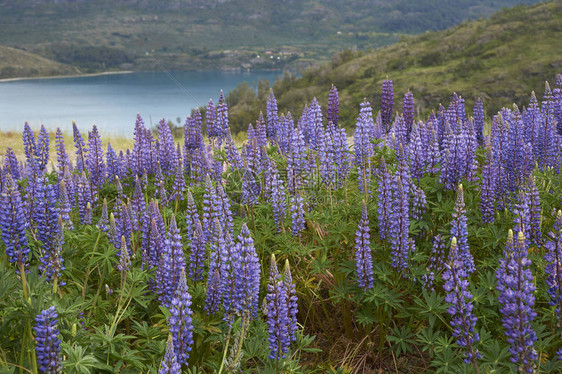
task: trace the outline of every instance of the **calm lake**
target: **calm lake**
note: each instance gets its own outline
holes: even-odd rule
[[[246,81],[257,90],[257,80],[266,79],[271,83],[281,72],[262,71],[244,72],[205,71],[203,72],[150,72],[69,78],[38,79],[0,82],[0,129],[22,131],[25,120],[36,130],[42,123],[49,129],[54,129],[58,126],[64,131],[71,132],[73,119],[84,134],[95,123],[103,134],[132,136],[137,112],[143,117],[146,125],[157,124],[162,117],[177,124],[177,118],[181,118],[181,126],[194,107],[206,106],[210,98],[217,103],[221,88],[226,94],[241,82]]]

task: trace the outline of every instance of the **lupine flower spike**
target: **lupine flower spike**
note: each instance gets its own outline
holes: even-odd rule
[[[290,325],[287,301],[288,295],[280,276],[274,254],[272,254],[271,259],[269,283],[268,281],[266,300],[267,304],[267,311],[268,337],[270,353],[269,358],[276,360],[286,357],[290,343],[289,330]]]
[[[161,364],[158,374],[181,374],[181,364],[178,363],[174,347],[172,334],[170,334],[167,341],[166,348],[166,352]]]
[[[479,339],[479,334],[475,330],[477,319],[473,312],[472,295],[469,290],[468,275],[458,253],[457,240],[453,237],[451,243],[448,260],[445,266],[445,270],[443,276],[445,283],[443,287],[447,294],[445,300],[449,305],[447,311],[452,317],[451,324],[453,327],[453,335],[457,340],[458,345],[465,348],[465,363],[470,363],[479,371],[476,360],[482,357],[475,348],[474,345]]]
[[[61,356],[61,341],[59,337],[59,331],[57,327],[57,322],[58,314],[54,306],[51,307],[41,312],[35,319],[35,325],[34,329],[35,333],[37,361],[39,366],[39,373],[55,374],[62,373]]]
[[[366,204],[363,201],[363,206],[361,218],[356,233],[356,241],[355,250],[356,268],[358,283],[359,287],[365,291],[373,287],[373,268],[370,244],[370,230]]]

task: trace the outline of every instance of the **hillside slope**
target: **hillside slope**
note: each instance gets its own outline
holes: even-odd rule
[[[449,101],[452,91],[464,96],[469,108],[477,97],[483,97],[488,113],[494,113],[503,106],[510,106],[514,98],[519,105],[526,104],[529,96],[528,87],[535,87],[538,95],[542,93],[545,80],[553,80],[556,73],[562,72],[562,1],[555,1],[527,7],[520,6],[510,10],[500,11],[489,19],[468,22],[444,31],[426,33],[416,37],[405,38],[402,42],[364,54],[347,51],[333,56],[331,63],[306,72],[298,79],[288,75],[274,84],[274,92],[281,111],[291,111],[294,117],[300,115],[303,108],[315,95],[324,106],[332,83],[339,89],[341,108],[350,108],[340,114],[347,126],[354,125],[360,101],[365,98],[371,102],[375,111],[380,109],[380,95],[382,82],[387,76],[394,81],[395,101],[395,110],[401,110],[403,94],[409,89],[413,92],[418,112],[428,113],[436,103]],[[239,88],[231,94],[233,120],[246,125],[250,121],[254,121],[265,102],[265,97],[254,98],[247,90]]]
[[[286,65],[301,66],[323,59],[344,47],[363,49],[385,45],[398,41],[401,35],[443,29],[463,21],[489,15],[505,6],[537,2],[537,0],[441,0],[436,9],[434,0],[347,0],[117,0],[36,0],[24,1],[0,0],[0,44],[21,48],[64,63],[75,65],[90,72],[111,69],[170,70],[232,68],[279,68]]]
[[[25,51],[3,46],[0,46],[0,79],[19,77],[38,77],[77,74],[81,73],[77,69],[72,67]]]

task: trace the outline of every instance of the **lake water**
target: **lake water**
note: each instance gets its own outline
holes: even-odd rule
[[[137,112],[143,117],[146,125],[155,124],[163,117],[178,125],[177,118],[181,118],[181,125],[194,108],[207,105],[210,98],[217,104],[221,88],[226,94],[241,82],[246,81],[257,90],[257,80],[266,79],[271,83],[280,72],[263,71],[251,72],[235,72],[208,71],[204,72],[151,72],[68,78],[38,79],[0,82],[0,129],[21,131],[26,120],[36,130],[43,124],[52,131],[58,126],[64,131],[71,132],[73,119],[84,134],[95,123],[103,134],[132,136]]]

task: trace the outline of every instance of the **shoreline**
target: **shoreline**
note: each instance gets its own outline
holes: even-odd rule
[[[46,76],[38,77],[22,77],[6,78],[0,79],[0,83],[5,82],[9,82],[25,80],[35,80],[56,79],[71,78],[90,77],[110,75],[123,74],[130,74],[135,72],[127,69],[123,71],[111,71],[96,73],[79,74],[63,75]]]

